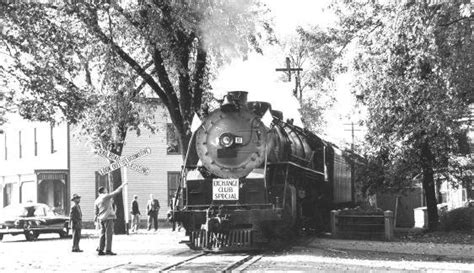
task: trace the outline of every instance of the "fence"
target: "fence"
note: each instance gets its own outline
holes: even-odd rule
[[[340,211],[333,211],[331,213],[331,230],[333,238],[362,239],[380,239],[389,241],[393,239],[394,230],[393,223],[393,211],[385,211],[383,215],[374,215],[354,214],[352,215],[340,214]]]

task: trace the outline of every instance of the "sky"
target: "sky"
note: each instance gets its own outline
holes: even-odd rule
[[[294,82],[283,82],[280,78],[282,72],[276,72],[275,68],[285,67],[285,55],[279,48],[265,48],[263,55],[253,53],[245,60],[237,59],[222,69],[216,80],[212,85],[216,97],[222,97],[228,91],[235,91],[240,90],[249,92],[249,101],[259,100],[271,102],[273,108],[284,112],[285,118],[293,118],[296,125],[303,126],[298,111],[299,105],[296,99],[291,95],[294,87]],[[330,26],[334,20],[333,14],[324,8],[331,2],[327,0],[312,1],[308,0],[295,0],[291,1],[275,0],[264,1],[270,9],[273,17],[274,29],[278,38],[283,39],[289,36],[296,35],[295,29],[299,26],[307,27],[314,25],[325,27]],[[357,120],[351,120],[352,115],[351,110],[354,106],[354,100],[350,93],[350,75],[343,75],[336,79],[337,91],[335,95],[336,101],[333,108],[326,115],[328,124],[323,136],[326,139],[338,145],[351,142],[351,137],[350,126],[345,125]],[[356,137],[360,137],[360,132],[356,132]]]

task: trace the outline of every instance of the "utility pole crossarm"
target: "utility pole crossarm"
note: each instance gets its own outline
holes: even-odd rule
[[[357,131],[363,131],[359,129],[355,129],[354,126],[354,122],[349,123],[351,124],[343,124],[347,126],[351,126],[351,129],[346,129],[343,131],[351,131],[352,135],[352,139],[351,150],[354,151],[355,143],[355,136],[354,132]]]
[[[291,62],[289,57],[286,57],[286,68],[276,68],[275,71],[280,72],[287,72],[288,74],[288,81],[291,81],[291,72],[295,71],[296,73],[296,80],[294,93],[295,97],[297,97],[298,91],[299,88],[300,90],[300,83],[299,85],[300,79],[300,72],[304,70],[301,68],[292,68],[291,66]],[[301,94],[300,96],[300,102],[301,100]]]

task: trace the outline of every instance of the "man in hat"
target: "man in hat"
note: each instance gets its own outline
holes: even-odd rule
[[[82,220],[82,212],[79,204],[81,196],[75,193],[74,193],[71,199],[72,200],[73,204],[70,211],[70,224],[72,231],[73,244],[72,248],[72,252],[82,252],[82,251],[79,247],[79,242],[81,238]]]
[[[124,183],[114,191],[110,193],[103,187],[100,187],[98,190],[99,195],[95,202],[95,212],[96,218],[99,222],[101,227],[101,232],[98,251],[98,255],[117,255],[111,250],[112,246],[112,239],[114,224],[114,220],[117,218],[113,206],[112,197],[120,193],[122,189],[127,183]]]

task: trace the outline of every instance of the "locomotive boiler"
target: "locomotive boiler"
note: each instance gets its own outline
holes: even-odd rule
[[[196,152],[199,162],[185,162],[179,193],[181,206],[175,207],[173,219],[183,225],[189,238],[188,244],[190,248],[211,251],[228,251],[256,249],[266,245],[271,239],[284,238],[301,230],[325,230],[329,222],[329,210],[340,204],[353,202],[353,182],[351,178],[351,168],[339,149],[310,132],[283,120],[283,113],[271,109],[271,104],[264,102],[247,102],[247,92],[235,91],[227,93],[225,102],[217,109],[204,118],[200,127],[193,135],[188,153]]]

